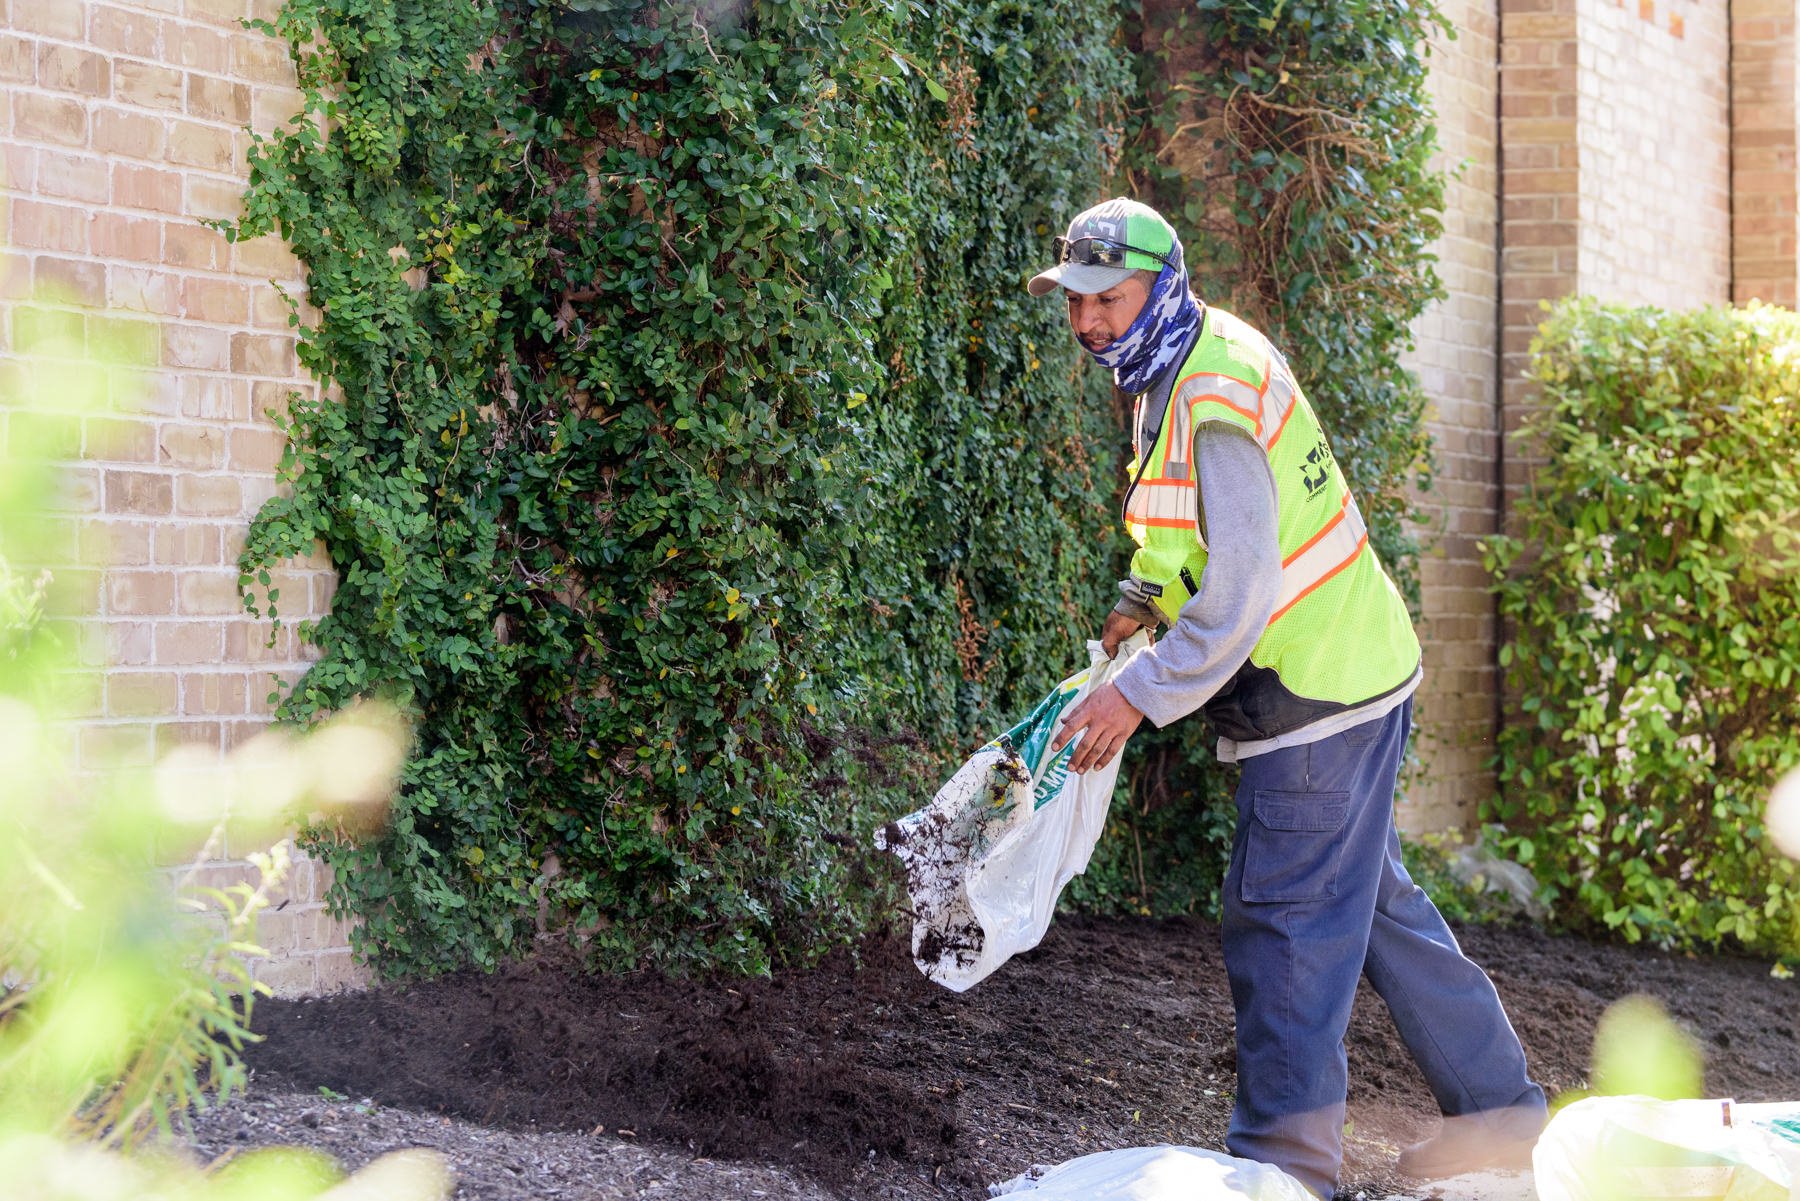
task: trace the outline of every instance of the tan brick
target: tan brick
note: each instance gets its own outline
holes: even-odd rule
[[[315,957],[316,973],[315,990],[323,996],[338,992],[360,990],[370,987],[376,979],[372,970],[358,965],[348,949],[339,951],[323,951]]]
[[[149,515],[168,515],[173,512],[174,482],[172,477],[166,474],[110,468],[104,472],[104,509],[110,513]]]
[[[0,81],[31,84],[35,78],[34,42],[26,37],[0,37]]]
[[[215,621],[166,621],[156,623],[155,635],[154,660],[158,665],[170,666],[220,663],[224,643],[223,624]]]
[[[112,73],[111,65],[107,58],[90,50],[64,45],[40,43],[37,54],[37,82],[39,87],[58,92],[68,92],[88,97],[105,98],[110,94]]]
[[[274,234],[234,243],[232,269],[237,273],[256,276],[260,278],[294,278],[300,275],[300,267],[290,248]]]
[[[236,571],[202,571],[194,570],[180,573],[178,587],[179,612],[185,615],[231,615],[242,613],[244,609],[236,588]]]
[[[259,32],[236,35],[231,40],[231,72],[233,76],[250,82],[292,86],[296,78],[294,64],[286,45]]]
[[[283,420],[290,414],[293,395],[298,391],[310,396],[315,393],[311,387],[296,388],[296,382],[254,381],[251,387],[250,400],[252,420]]]
[[[44,196],[67,198],[104,206],[111,194],[106,160],[100,157],[47,150],[38,152],[36,163],[37,175],[37,191]]]
[[[205,426],[170,423],[163,426],[157,444],[160,451],[160,461],[169,465],[188,469],[213,470],[222,465],[225,430]]]
[[[234,516],[244,511],[241,481],[232,476],[214,475],[183,475],[176,478],[175,507],[177,513],[186,516]]]
[[[0,176],[0,182],[10,194],[17,196],[28,196],[37,192],[37,168],[40,152],[38,148],[21,142],[9,142],[0,147],[0,163],[4,169],[4,176]]]
[[[251,321],[257,328],[283,330],[293,328],[291,319],[294,315],[284,289],[278,285],[268,284],[257,284],[253,291]]]
[[[225,661],[244,664],[281,663],[292,662],[295,656],[294,638],[291,626],[277,630],[266,622],[246,620],[226,625],[225,632]]]
[[[167,265],[210,270],[223,270],[229,260],[229,245],[221,234],[194,223],[183,221],[166,222],[163,231],[164,260]]]
[[[289,87],[256,88],[254,95],[250,124],[255,131],[266,135],[293,122],[301,113],[303,102],[302,93],[295,88]]]
[[[116,60],[114,71],[114,94],[117,99],[140,107],[178,111],[183,107],[183,72],[165,66],[125,59]]]
[[[150,523],[133,521],[82,522],[77,537],[81,562],[104,565],[110,569],[145,567],[151,564],[150,551],[153,527]]]
[[[179,677],[173,672],[115,671],[108,673],[106,687],[106,713],[116,717],[143,717],[172,716],[177,713],[180,697]]]
[[[156,17],[143,12],[104,3],[92,5],[89,23],[89,40],[100,49],[146,58],[156,58],[161,52],[161,21]]]
[[[154,729],[155,753],[159,759],[179,747],[194,747],[219,749],[222,737],[222,723],[214,721],[188,721],[159,722]]]
[[[72,98],[23,91],[13,99],[12,131],[16,137],[71,146],[86,146],[89,133],[87,114],[82,101]]]
[[[46,613],[56,615],[89,614],[98,611],[100,604],[102,573],[97,569],[74,566],[58,566],[53,568],[50,580],[46,589],[44,607]]]
[[[93,215],[90,225],[92,252],[100,256],[154,264],[162,263],[163,223],[152,217],[141,217],[112,212],[100,212]]]
[[[100,108],[93,113],[93,149],[109,155],[156,161],[162,158],[166,140],[165,121],[158,117],[126,109]]]
[[[59,472],[52,494],[44,499],[46,508],[53,512],[94,513],[101,511],[102,473],[99,468],[77,466],[66,468]],[[18,420],[15,413],[12,420]]]
[[[187,111],[191,116],[240,125],[249,122],[251,111],[251,94],[248,85],[197,73],[188,75],[186,93]]]
[[[282,998],[294,998],[314,995],[318,990],[313,957],[253,960],[255,979],[271,988],[274,996]]]
[[[162,331],[161,361],[164,366],[209,370],[227,370],[230,366],[230,333],[225,330],[179,322],[166,324]]]
[[[180,311],[182,316],[191,320],[237,325],[245,324],[249,317],[250,286],[237,280],[208,277],[188,276],[182,281]]]
[[[10,205],[10,240],[18,247],[85,253],[89,248],[87,214],[81,209],[72,205],[50,204],[16,198]]]
[[[77,303],[98,307],[106,303],[108,292],[108,267],[103,263],[38,254],[33,261],[32,276],[34,285],[45,299],[60,298]]]
[[[181,173],[139,165],[116,163],[112,169],[113,204],[122,208],[148,210],[165,213],[183,212],[183,181]]]
[[[228,27],[233,30],[238,29],[243,18],[249,15],[246,0],[185,0],[185,14],[194,19]]]
[[[189,418],[231,421],[244,421],[250,418],[248,388],[244,381],[218,376],[190,375],[182,378],[180,388],[180,414]]]
[[[166,522],[158,524],[154,535],[153,558],[157,564],[180,567],[216,566],[222,563],[220,533],[218,527],[208,524]]]
[[[109,614],[126,615],[165,616],[174,612],[177,576],[167,571],[127,571],[111,571],[106,578],[106,603]],[[113,649],[114,662],[130,657],[133,647],[129,640],[136,637],[128,626],[120,625],[119,634],[123,642]],[[140,661],[148,662],[148,649]]]
[[[183,713],[195,716],[236,716],[248,713],[248,679],[242,672],[228,673],[187,673],[183,679]]]
[[[144,767],[152,762],[153,745],[152,728],[149,723],[137,723],[86,726],[79,731],[77,761],[83,770],[98,770],[122,767]],[[100,715],[98,705],[94,715]]]
[[[273,474],[286,444],[286,437],[279,430],[236,427],[230,431],[227,462],[232,471],[253,474]]]
[[[156,427],[154,422],[137,418],[91,416],[83,419],[83,455],[88,458],[121,463],[153,463],[156,457]]]
[[[167,156],[172,163],[220,172],[233,172],[239,169],[239,162],[235,154],[232,134],[229,130],[192,121],[178,120],[171,124],[168,135]]]
[[[230,36],[216,27],[183,22],[170,22],[165,29],[165,40],[169,61],[180,66],[196,68],[215,74],[224,74],[229,70],[230,48]]]
[[[89,320],[90,350],[95,356],[119,365],[149,367],[157,365],[160,352],[160,336],[158,322],[97,315]]]
[[[39,34],[72,41],[81,41],[85,32],[85,0],[26,0],[23,4],[15,0],[11,14],[12,25],[18,32]]]
[[[151,268],[133,267],[120,264],[110,267],[107,300],[113,309],[147,313],[162,316],[173,316],[180,313],[177,291],[182,277]]]
[[[280,376],[290,375],[294,371],[293,350],[294,339],[290,338],[258,334],[236,333],[231,338],[231,368],[234,372],[247,375]]]
[[[222,181],[194,176],[185,180],[185,198],[182,211],[193,217],[207,219],[234,220],[242,215],[244,186],[238,181]]]
[[[153,647],[153,623],[146,621],[124,621],[112,616],[103,621],[90,623],[84,635],[91,635],[99,641],[100,666],[141,666],[150,664]]]

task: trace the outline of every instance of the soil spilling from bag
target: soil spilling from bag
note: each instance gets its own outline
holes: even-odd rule
[[[1043,944],[964,995],[950,994],[919,975],[899,934],[868,941],[857,966],[848,955],[765,979],[670,980],[657,975],[583,976],[554,961],[302,1002],[259,1002],[254,1025],[267,1039],[247,1052],[257,1086],[333,1090],[393,1108],[452,1116],[511,1131],[604,1132],[705,1155],[793,1167],[846,1197],[986,1197],[985,1186],[1029,1167],[1104,1149],[1169,1142],[1222,1149],[1235,1084],[1231,1009],[1216,926],[1197,920],[1124,922],[1060,918]],[[1553,1093],[1585,1085],[1595,1023],[1608,1002],[1637,991],[1658,997],[1706,1050],[1708,1094],[1754,1101],[1793,1099],[1800,1076],[1800,981],[1771,979],[1768,965],[1747,959],[1684,956],[1548,936],[1534,930],[1475,926],[1458,931],[1466,951],[1490,971],[1526,1047],[1533,1074]],[[1392,1170],[1394,1150],[1434,1129],[1436,1108],[1381,1004],[1364,986],[1349,1030],[1350,1116],[1344,1191],[1379,1197],[1404,1187]]]

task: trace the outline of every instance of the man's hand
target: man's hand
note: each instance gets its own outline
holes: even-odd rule
[[[1143,719],[1143,713],[1130,703],[1114,685],[1109,683],[1087,697],[1066,715],[1050,749],[1057,753],[1079,732],[1086,731],[1071,761],[1070,770],[1077,774],[1107,766]]]
[[[1143,627],[1142,623],[1118,611],[1112,611],[1108,616],[1103,627],[1101,640],[1104,653],[1110,659],[1115,658],[1120,644]]]

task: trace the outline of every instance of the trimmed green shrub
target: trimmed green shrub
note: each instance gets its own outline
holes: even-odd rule
[[[1800,951],[1800,874],[1770,846],[1763,825],[1764,800],[1778,775],[1800,763],[1800,354],[1800,316],[1767,306],[1673,312],[1613,307],[1578,298],[1554,308],[1533,346],[1532,374],[1542,405],[1519,436],[1540,468],[1516,510],[1516,536],[1492,539],[1485,552],[1512,637],[1502,650],[1512,711],[1499,743],[1499,791],[1483,812],[1507,831],[1498,843],[1554,891],[1566,914],[1622,933],[1672,943],[1730,939],[1763,953]]]

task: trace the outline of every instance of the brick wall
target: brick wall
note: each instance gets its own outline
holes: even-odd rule
[[[1732,0],[1732,127],[1733,301],[1760,299],[1791,308],[1796,305],[1796,247],[1800,237],[1796,199],[1797,160],[1796,155],[1797,84],[1796,57],[1796,0]]]
[[[1430,46],[1430,89],[1437,112],[1441,150],[1436,165],[1457,173],[1448,187],[1443,234],[1434,249],[1448,296],[1425,314],[1416,327],[1417,348],[1409,360],[1432,402],[1427,421],[1439,457],[1435,487],[1421,498],[1429,549],[1421,562],[1426,677],[1416,703],[1423,771],[1409,786],[1399,814],[1403,827],[1415,831],[1466,828],[1494,780],[1484,761],[1491,752],[1495,703],[1495,608],[1480,561],[1477,539],[1493,532],[1497,512],[1495,391],[1497,290],[1496,249],[1498,150],[1496,47],[1499,17],[1495,0],[1447,0],[1442,9],[1458,32],[1454,40],[1438,35]]]
[[[285,46],[240,26],[246,15],[272,15],[265,1],[184,0],[0,0],[0,129],[4,150],[0,222],[0,343],[17,372],[45,306],[73,316],[88,347],[120,349],[135,366],[111,380],[116,413],[84,419],[58,513],[60,602],[92,614],[75,628],[86,697],[77,731],[79,764],[142,763],[175,744],[193,744],[222,753],[266,725],[272,676],[296,677],[306,657],[288,628],[267,648],[268,625],[245,617],[236,590],[235,560],[248,520],[271,493],[282,438],[262,413],[307,384],[296,366],[288,309],[278,289],[301,292],[299,266],[277,239],[231,244],[200,221],[235,215],[246,172],[247,126],[267,130],[299,107]],[[278,958],[263,974],[285,992],[333,986],[353,977],[342,929],[322,912],[320,872],[308,862],[298,867],[285,907],[265,922],[266,940]],[[278,578],[285,618],[325,613],[334,579],[323,559],[312,559]],[[243,877],[247,869],[234,857],[206,869],[212,883]],[[18,419],[4,398],[30,395],[10,386],[0,393],[0,423]]]
[[[1578,0],[1579,52],[1577,133],[1580,160],[1579,291],[1604,299],[1677,308],[1730,301],[1731,275],[1729,36],[1725,0]]]

